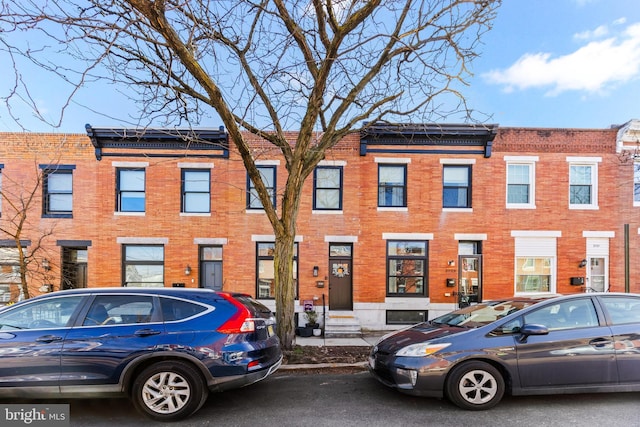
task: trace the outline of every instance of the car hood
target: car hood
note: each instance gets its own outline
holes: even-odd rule
[[[473,329],[444,325],[433,325],[429,322],[425,322],[403,330],[393,333],[382,338],[376,345],[377,351],[392,354],[405,347],[412,344],[428,341],[435,341],[439,339],[469,332]]]

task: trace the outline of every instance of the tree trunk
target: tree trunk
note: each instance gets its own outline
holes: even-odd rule
[[[276,311],[278,315],[277,333],[281,341],[281,344],[284,349],[292,349],[295,333],[294,315],[295,311],[295,285],[293,265],[294,241],[295,235],[282,235],[276,237],[274,258]]]

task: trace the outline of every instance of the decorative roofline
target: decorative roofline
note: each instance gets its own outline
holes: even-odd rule
[[[498,125],[438,124],[398,124],[374,123],[365,125],[361,132],[360,155],[364,156],[368,153],[402,153],[451,154],[481,154],[486,158],[491,156],[492,143],[496,136]],[[452,149],[424,149],[425,146],[464,147],[478,147],[478,149],[461,150],[460,148]],[[404,148],[391,148],[395,146],[403,146]],[[371,148],[378,145],[382,148]],[[417,148],[406,148],[408,146]]]
[[[152,157],[198,157],[213,158],[218,157],[229,158],[229,146],[228,135],[222,126],[218,129],[159,129],[95,128],[86,123],[85,128],[95,150],[96,159],[101,160],[103,156]],[[162,149],[162,153],[152,151]],[[104,150],[114,150],[108,152]],[[137,151],[132,153],[132,149]]]

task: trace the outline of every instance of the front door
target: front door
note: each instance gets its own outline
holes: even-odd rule
[[[352,244],[330,244],[329,271],[328,285],[329,287],[329,310],[338,310],[351,311],[353,307],[352,280]]]
[[[459,268],[458,274],[459,278],[458,301],[459,307],[464,307],[481,301],[482,276],[481,271],[481,265],[482,255],[460,255],[458,264]]]
[[[587,275],[588,290],[594,292],[603,292],[608,289],[607,282],[607,259],[604,257],[590,257],[588,262],[589,268]]]
[[[203,261],[201,265],[201,278],[200,282],[202,287],[212,289],[218,291],[222,291],[222,261]]]

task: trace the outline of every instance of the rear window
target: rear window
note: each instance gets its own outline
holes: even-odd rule
[[[273,316],[273,314],[269,308],[247,295],[233,295],[233,297],[247,307],[251,311],[252,315],[258,318],[269,318]]]
[[[160,298],[163,316],[165,322],[183,320],[203,312],[207,310],[207,307],[187,301],[168,298]]]

